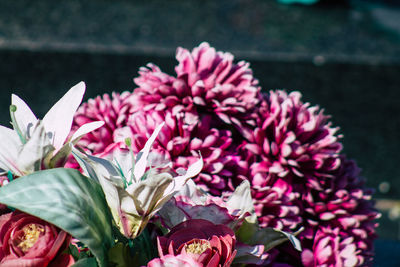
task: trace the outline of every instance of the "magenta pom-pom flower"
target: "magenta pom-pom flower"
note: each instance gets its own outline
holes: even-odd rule
[[[139,72],[140,76],[135,78],[135,82],[139,87],[135,90],[134,99],[136,110],[143,108],[148,109],[161,110],[172,108],[174,112],[195,110],[218,116],[224,123],[242,125],[240,119],[248,116],[248,111],[253,109],[259,101],[259,97],[260,89],[258,85],[258,81],[254,78],[248,63],[242,61],[237,64],[233,63],[233,55],[229,53],[218,52],[207,43],[203,43],[191,52],[182,48],[177,49],[176,59],[179,63],[175,70],[178,77],[172,77],[164,73],[155,65],[149,63],[148,68],[141,68]]]
[[[124,101],[130,94],[128,91],[121,94],[117,93],[112,93],[112,95],[104,94],[103,97],[99,96],[93,99],[89,99],[87,103],[83,103],[76,112],[72,129],[75,132],[81,125],[95,121],[104,121],[105,125],[96,131],[91,132],[81,138],[80,143],[82,146],[88,149],[93,153],[101,153],[109,145],[115,143],[114,134],[115,130],[125,126],[127,122],[129,111],[131,109],[130,102]]]
[[[204,169],[194,180],[198,186],[216,196],[229,195],[244,180],[249,180],[255,209],[260,225],[293,232],[304,227],[299,236],[305,251],[301,254],[282,245],[278,250],[271,251],[270,263],[288,263],[294,265],[300,262],[307,266],[316,266],[322,264],[341,266],[348,264],[370,264],[373,254],[372,243],[375,233],[377,213],[374,209],[370,191],[365,188],[356,165],[341,154],[342,147],[337,127],[333,127],[329,117],[319,107],[303,102],[299,92],[287,93],[281,90],[261,93],[257,80],[253,76],[248,63],[243,62],[235,63],[232,54],[217,51],[205,42],[191,51],[179,47],[176,57],[179,62],[175,69],[176,75],[169,75],[153,64],[141,68],[138,77],[134,79],[138,87],[131,93],[92,100],[81,108],[75,119],[75,127],[87,122],[102,119],[107,125],[84,138],[80,145],[96,154],[104,153],[110,144],[124,141],[127,137],[131,138],[134,152],[140,151],[153,130],[162,122],[166,123],[153,146],[154,150],[172,162],[175,169],[189,166],[200,152],[204,161]],[[332,251],[331,256],[326,256],[326,251]]]
[[[337,262],[341,263],[345,266],[351,266],[370,265],[373,258],[373,239],[376,237],[375,230],[377,223],[373,221],[380,216],[373,208],[373,203],[371,200],[371,190],[365,189],[363,185],[364,181],[359,174],[360,170],[353,161],[349,160],[342,156],[340,168],[334,171],[334,177],[324,191],[320,192],[311,192],[304,194],[303,201],[305,207],[305,211],[303,215],[305,225],[308,225],[307,230],[301,235],[305,238],[304,243],[309,243],[309,249],[304,250],[302,255],[303,262],[305,266],[316,266],[324,264],[328,266],[336,266]],[[326,255],[327,251],[332,251],[331,255]]]
[[[273,226],[283,230],[295,229],[301,221],[301,203],[299,203],[299,197],[310,190],[322,191],[327,182],[334,177],[329,173],[340,165],[339,153],[342,145],[337,141],[340,136],[335,136],[336,128],[331,127],[327,117],[316,107],[309,107],[309,104],[301,102],[301,96],[297,91],[289,94],[283,91],[272,91],[265,95],[258,111],[257,125],[254,129],[252,136],[247,143],[242,146],[243,156],[249,164],[247,177],[251,181],[256,208],[262,226]]]

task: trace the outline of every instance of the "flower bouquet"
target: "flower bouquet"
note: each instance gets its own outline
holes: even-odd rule
[[[373,207],[370,189],[365,188],[357,166],[341,153],[340,136],[321,109],[302,102],[300,93],[279,90],[263,93],[246,62],[234,63],[232,54],[217,51],[205,42],[191,52],[180,47],[177,51],[176,77],[166,74],[153,64],[141,68],[135,82],[138,87],[132,92],[105,94],[80,105],[85,89],[84,82],[74,86],[52,107],[42,120],[37,119],[26,103],[14,94],[10,108],[12,129],[0,125],[0,162],[0,266],[307,266],[350,266],[371,265],[373,257],[373,242],[378,214]]]

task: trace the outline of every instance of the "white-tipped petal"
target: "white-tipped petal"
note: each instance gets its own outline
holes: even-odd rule
[[[186,174],[182,175],[183,176],[178,176],[174,178],[174,183],[170,184],[166,191],[172,197],[176,192],[180,191],[189,179],[199,174],[201,171],[204,165],[203,159],[201,157],[200,159],[188,167]]]
[[[48,153],[54,149],[45,131],[44,125],[40,123],[37,125],[33,126],[31,138],[22,147],[18,154],[17,161],[17,166],[23,173],[25,175],[41,169],[42,161]]]
[[[53,145],[57,151],[62,147],[69,134],[72,125],[73,117],[81,102],[85,91],[85,82],[80,82],[69,90],[47,113],[43,119],[44,127],[45,125],[46,132],[50,132],[54,135],[53,138]]]
[[[36,117],[32,111],[26,103],[20,98],[16,95],[12,93],[11,103],[17,108],[15,112],[14,113],[15,119],[18,127],[21,131],[24,137],[26,138],[27,136],[28,127],[32,127],[37,124],[36,123],[38,119]]]
[[[0,126],[0,140],[2,140],[0,143],[0,169],[6,171],[10,171],[17,175],[22,175],[17,165],[18,152],[22,144],[16,132],[11,129],[7,128],[3,126]]]
[[[148,215],[153,211],[159,200],[163,198],[164,193],[169,184],[173,182],[173,178],[170,174],[166,173],[160,173],[155,175],[151,174],[149,175],[148,179],[139,182],[131,185],[126,188],[126,192],[140,204],[140,208],[139,215],[142,210],[144,214]],[[122,209],[129,213],[133,213],[139,207],[127,206],[123,206]]]
[[[134,172],[134,176],[136,180],[140,179],[143,175],[145,172],[147,164],[147,158],[148,156],[152,145],[165,123],[164,122],[158,126],[154,131],[151,136],[146,143],[144,147],[138,154],[136,159],[137,161],[135,165]]]
[[[75,132],[71,138],[71,142],[75,143],[77,141],[84,135],[101,127],[105,124],[104,123],[103,121],[94,121],[96,122],[87,123],[83,125]]]
[[[240,210],[241,218],[247,215],[248,214],[252,214],[256,211],[254,211],[254,207],[253,200],[251,194],[250,183],[246,180],[244,180],[236,189],[230,197],[228,201],[227,202],[227,207],[232,210]]]

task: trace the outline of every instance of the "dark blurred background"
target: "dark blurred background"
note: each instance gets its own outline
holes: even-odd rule
[[[135,89],[132,79],[137,75],[139,67],[149,62],[159,65],[165,72],[173,74],[175,48],[181,46],[191,49],[205,40],[218,50],[233,52],[237,60],[249,61],[264,90],[276,89],[299,90],[303,95],[303,101],[320,106],[331,116],[335,125],[341,128],[345,153],[356,161],[361,168],[369,186],[376,189],[377,208],[383,213],[377,246],[376,266],[390,266],[387,260],[397,256],[393,266],[400,266],[400,255],[392,252],[400,250],[400,9],[400,1],[392,0],[359,1],[353,0],[322,0],[312,5],[287,5],[271,0],[131,0],[41,1],[16,0],[0,2],[0,124],[9,125],[9,106],[11,93],[16,93],[28,102],[39,118],[72,86],[82,80],[87,84],[86,99],[104,93]]]

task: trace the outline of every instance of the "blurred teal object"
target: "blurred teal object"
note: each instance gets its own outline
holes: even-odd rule
[[[277,1],[283,4],[298,4],[311,5],[316,3],[320,0],[279,0]]]

